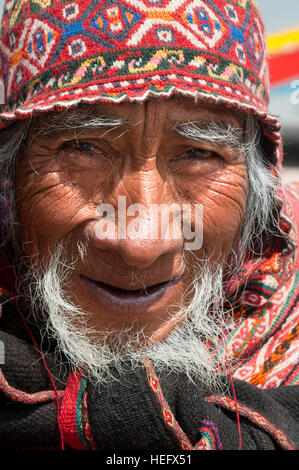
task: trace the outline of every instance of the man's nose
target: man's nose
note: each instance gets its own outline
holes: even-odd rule
[[[126,240],[122,240],[118,247],[118,251],[120,256],[127,265],[138,268],[144,268],[152,265],[162,257],[167,255],[172,258],[181,251],[182,244],[179,239],[175,239],[163,240],[161,237],[155,240],[149,239],[133,239],[127,238]]]
[[[108,218],[109,230],[103,235],[98,227],[103,227],[102,222],[95,224],[92,239],[94,245],[100,249],[120,257],[128,266],[141,268],[147,267],[156,262],[159,258],[168,256],[172,258],[182,251],[184,242],[181,227],[181,215],[180,206],[171,195],[172,191],[167,191],[167,185],[158,172],[154,170],[147,173],[146,177],[138,177],[135,173],[126,179],[123,186],[126,190],[126,195],[121,191],[114,195],[113,210]]]

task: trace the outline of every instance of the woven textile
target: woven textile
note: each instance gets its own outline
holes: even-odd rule
[[[231,397],[230,386],[225,395],[207,395],[202,384],[192,383],[182,374],[177,375],[167,374],[158,376],[149,362],[144,363],[146,367],[127,374],[123,380],[99,387],[89,383],[81,373],[71,373],[66,384],[63,376],[58,377],[52,355],[46,355],[48,363],[59,387],[66,390],[60,390],[64,442],[67,448],[75,449],[124,450],[193,450],[221,450],[238,448],[239,442],[235,413],[236,403]],[[57,424],[57,412],[54,397],[47,391],[49,380],[42,365],[37,363],[36,358],[38,354],[33,347],[11,335],[0,332],[0,338],[4,340],[10,352],[5,366],[6,384],[0,386],[0,449],[59,449],[59,434]],[[296,418],[298,387],[279,387],[273,390],[262,391],[248,383],[234,380],[239,412],[241,419],[242,448],[272,450],[277,448],[290,450],[299,445],[298,437],[299,433]],[[17,392],[16,385],[26,384],[28,393],[6,394],[7,384]],[[13,319],[18,322],[17,314]]]
[[[42,0],[19,0],[6,2],[2,24],[0,47],[3,80],[5,85],[6,102],[1,111],[0,122],[2,127],[14,119],[27,117],[38,112],[74,106],[80,102],[88,103],[97,101],[120,102],[124,100],[143,100],[150,95],[168,96],[174,92],[210,99],[221,100],[232,105],[240,103],[253,111],[265,114],[269,96],[268,73],[262,23],[252,0],[227,1],[217,0],[194,1],[180,0],[76,0],[72,1]]]
[[[257,259],[255,268],[252,272],[245,267],[246,288],[242,289],[235,303],[234,314],[236,322],[234,330],[223,342],[223,347],[234,359],[234,365],[232,369],[234,377],[252,384],[262,389],[274,388],[283,385],[299,385],[299,332],[298,321],[299,297],[298,272],[299,262],[297,249],[287,256],[288,250],[281,245],[279,249],[277,245],[272,249],[265,249],[264,258]],[[288,232],[290,244],[296,245],[299,226],[299,186],[295,185],[286,188],[287,200],[284,207],[285,211],[283,218],[289,221],[289,227]],[[242,284],[242,279],[238,279],[238,289]]]
[[[235,419],[236,405],[242,420],[242,449],[273,450],[277,448],[294,451],[299,444],[298,437],[299,430],[293,415],[289,412],[298,395],[298,387],[285,387],[287,403],[282,406],[269,392],[265,393],[249,384],[235,380],[234,385],[238,398],[237,404],[232,398],[231,386],[226,385],[226,395],[206,396],[203,384],[193,383],[183,374],[161,374],[157,375],[149,361],[145,360],[144,367],[131,372],[109,384],[97,386],[88,382],[84,374],[72,373],[67,384],[63,400],[65,404],[62,410],[62,418],[64,422],[64,437],[67,444],[74,449],[93,449],[108,451],[133,449],[139,451],[154,449],[157,453],[167,450],[224,450],[237,448],[239,438]]]

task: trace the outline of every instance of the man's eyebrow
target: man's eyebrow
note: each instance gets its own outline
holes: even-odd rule
[[[229,121],[223,120],[211,121],[203,122],[199,121],[181,122],[177,123],[173,128],[176,132],[187,139],[211,143],[215,145],[223,145],[234,149],[240,147],[243,143],[243,129],[233,126]]]
[[[60,113],[55,115],[52,120],[47,119],[47,120],[36,121],[34,126],[36,134],[43,136],[50,136],[64,131],[75,130],[73,131],[88,129],[105,129],[109,132],[115,129],[121,128],[127,124],[125,120],[97,112],[81,112],[80,110],[76,110],[71,113]]]

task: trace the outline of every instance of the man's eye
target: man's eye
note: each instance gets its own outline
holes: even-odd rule
[[[92,144],[84,142],[80,143],[75,143],[73,144],[74,148],[74,150],[85,153],[95,153],[95,148]]]
[[[93,153],[95,152],[95,148],[92,144],[85,142],[70,142],[64,146],[66,147],[64,148],[69,148],[69,149],[77,152],[86,153]]]
[[[190,150],[185,152],[185,156],[189,159],[200,159],[205,158],[211,154],[212,152],[202,149],[192,149]]]
[[[94,145],[90,143],[86,142],[71,141],[66,143],[62,146],[62,150],[67,150],[72,152],[91,155],[104,155],[104,153],[98,148]]]
[[[196,161],[212,159],[216,159],[214,158],[221,159],[220,155],[213,151],[200,148],[194,148],[181,153],[172,159],[172,161],[177,161],[181,162],[185,160]]]
[[[184,155],[187,159],[194,160],[206,159],[211,158],[220,158],[220,155],[215,152],[208,150],[196,148],[185,152]]]

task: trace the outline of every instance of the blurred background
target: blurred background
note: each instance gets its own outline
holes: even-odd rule
[[[282,124],[282,132],[284,141],[285,161],[284,177],[285,181],[299,180],[299,0],[257,0],[259,7],[262,16],[266,27],[268,48],[270,56],[271,104],[271,113],[280,116]],[[0,0],[0,18],[2,15],[2,11],[4,0]]]
[[[258,5],[266,27],[267,33],[267,41],[270,58],[271,102],[271,113],[279,115],[282,123],[282,131],[284,143],[285,161],[284,178],[286,182],[295,180],[299,181],[299,0],[260,0],[258,0]]]

